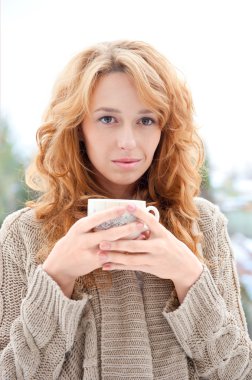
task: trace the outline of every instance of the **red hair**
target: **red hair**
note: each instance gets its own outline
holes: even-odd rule
[[[108,191],[100,187],[95,180],[84,144],[79,138],[78,128],[89,111],[90,100],[97,81],[100,77],[114,71],[124,72],[132,78],[140,97],[144,103],[158,114],[161,128],[161,138],[151,166],[139,181],[134,198],[146,200],[147,204],[154,205],[160,210],[161,221],[176,237],[182,241],[200,258],[197,246],[200,237],[192,231],[199,214],[193,198],[199,194],[201,181],[201,169],[204,158],[203,145],[193,118],[193,104],[190,92],[170,62],[150,45],[139,41],[117,41],[98,44],[83,51],[72,59],[56,82],[51,101],[44,117],[44,122],[37,132],[38,153],[27,172],[27,184],[33,189],[40,192],[41,196],[36,200],[27,202],[27,205],[35,209],[37,218],[42,221],[43,231],[46,235],[47,244],[38,254],[38,260],[42,261],[46,258],[56,241],[64,235],[75,221],[86,215],[88,197],[111,197]]]

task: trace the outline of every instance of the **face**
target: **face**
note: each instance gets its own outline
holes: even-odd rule
[[[82,124],[82,128],[84,140],[88,156],[95,170],[97,180],[100,184],[117,198],[126,198],[132,195],[137,182],[150,166],[152,162],[154,154],[160,140],[161,132],[157,115],[148,109],[139,98],[132,80],[126,73],[115,72],[106,75],[99,80],[92,96],[91,102],[90,115],[85,118]]]

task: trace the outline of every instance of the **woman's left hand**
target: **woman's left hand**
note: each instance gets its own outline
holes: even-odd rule
[[[188,247],[157,221],[153,215],[145,211],[138,208],[132,209],[132,206],[129,206],[128,211],[130,212],[149,227],[150,232],[148,240],[128,240],[106,241],[101,242],[99,246],[99,255],[103,265],[103,270],[127,270],[140,271],[152,274],[163,279],[169,279],[173,281],[180,301],[183,300],[185,295],[190,287],[198,278],[203,270],[203,266],[196,256]]]

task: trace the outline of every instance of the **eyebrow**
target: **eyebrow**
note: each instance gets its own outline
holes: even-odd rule
[[[101,111],[106,112],[121,113],[121,111],[117,109],[108,107],[103,107],[96,109],[94,112],[94,113],[99,112]],[[138,111],[138,114],[154,114],[154,112],[150,110],[146,109],[145,109]]]

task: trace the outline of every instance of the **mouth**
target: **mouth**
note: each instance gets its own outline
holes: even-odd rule
[[[118,166],[124,168],[133,168],[137,166],[141,160],[142,159],[128,158],[121,158],[123,159],[113,160],[112,161],[113,163]]]

